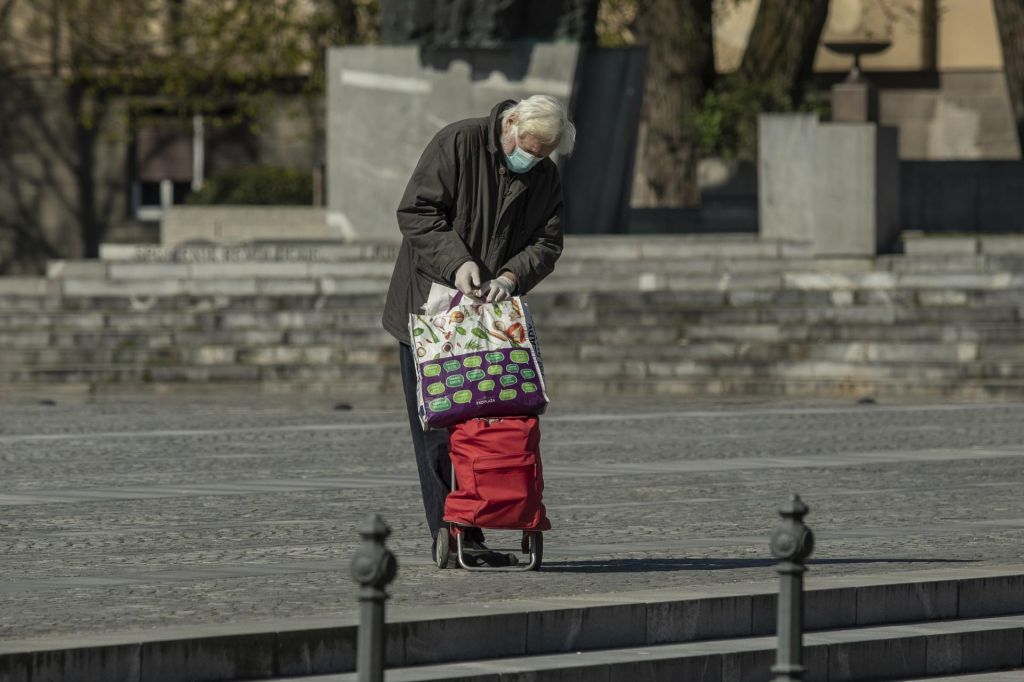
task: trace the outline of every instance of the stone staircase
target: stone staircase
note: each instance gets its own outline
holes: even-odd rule
[[[1024,392],[1024,237],[907,237],[904,254],[858,259],[814,259],[803,244],[762,240],[746,235],[570,237],[558,269],[529,296],[540,335],[552,395],[741,395],[941,398],[954,399],[1019,398]],[[327,390],[353,395],[399,391],[395,341],[380,328],[379,318],[396,251],[392,244],[262,244],[244,248],[191,247],[172,252],[136,247],[107,247],[100,261],[52,261],[45,278],[0,278],[0,385],[61,387],[94,390],[113,385],[166,387],[202,382],[286,390]]]
[[[627,593],[450,606],[387,613],[386,678],[393,682],[464,680],[503,682],[659,680],[695,682],[766,681],[775,658],[775,587],[774,583],[711,586],[693,593],[669,589]],[[988,672],[977,680],[1024,680],[1024,577],[1014,568],[970,568],[814,579],[812,562],[805,608],[804,662],[809,682],[866,682],[870,680],[959,679],[951,676]],[[298,629],[283,624],[206,626],[186,635],[158,631],[65,638],[55,643],[7,642],[0,644],[0,674],[6,682],[77,679],[114,681],[209,682],[264,679],[338,682],[355,680],[356,623],[314,622]]]

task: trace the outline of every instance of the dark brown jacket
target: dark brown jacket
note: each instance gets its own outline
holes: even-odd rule
[[[397,211],[398,222],[403,238],[391,281],[383,316],[383,327],[401,342],[409,343],[408,316],[422,309],[434,281],[453,287],[457,268],[472,258],[478,262],[484,282],[507,269],[518,277],[517,295],[527,293],[551,272],[563,246],[563,201],[557,166],[547,158],[523,175],[508,172],[500,142],[500,112],[515,103],[509,100],[496,105],[489,116],[456,122],[439,131],[425,149],[413,173]]]

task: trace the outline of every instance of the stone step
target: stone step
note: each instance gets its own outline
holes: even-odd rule
[[[980,253],[997,255],[1006,254],[1024,254],[1024,235],[1001,235],[989,234],[957,236],[914,232],[906,232],[901,235],[905,253],[909,255],[959,255]]]
[[[259,262],[255,261],[215,263],[82,261],[52,261],[48,263],[47,276],[50,280],[73,279],[93,280],[204,279],[215,277],[218,270],[231,279],[251,279],[337,277],[391,277],[394,261]],[[552,277],[574,277],[612,273],[618,276],[635,276],[656,274],[689,276],[771,274],[786,272],[863,272],[873,270],[873,259],[752,258],[746,259],[726,259],[697,255],[691,258],[668,257],[662,258],[647,258],[641,261],[607,259],[571,253],[564,253]],[[993,269],[995,265],[979,255],[974,267],[958,266],[956,271],[968,270],[982,272]]]
[[[313,260],[321,262],[336,262],[395,261],[400,246],[396,242],[352,242],[305,240],[301,241],[267,240],[252,244],[236,246],[223,246],[209,245],[168,248],[159,245],[137,244],[100,244],[99,260],[108,262],[205,263],[251,261],[262,262],[307,262]]]
[[[0,367],[0,384],[18,384],[31,383],[46,384],[69,383],[112,384],[157,384],[195,382],[252,384],[258,382],[291,384],[294,389],[306,384],[335,384],[372,393],[392,384],[400,385],[397,357],[393,365],[375,364],[354,364],[292,365],[272,364],[264,365],[228,364],[149,366],[134,364],[113,365],[105,364],[59,367]]]
[[[958,675],[948,675],[932,676],[925,678],[915,678],[906,682],[1021,682],[1024,678],[1024,668],[1018,668],[1013,670],[1008,670],[980,673],[974,673]]]
[[[837,386],[860,384],[918,384],[924,388],[957,384],[1019,386],[1024,380],[1024,360],[1005,360],[984,362],[892,361],[855,362],[843,360],[754,357],[747,358],[697,359],[677,358],[546,361],[545,376],[550,389],[570,394],[586,394],[593,387],[635,395],[645,390],[655,393],[678,391],[714,394],[721,391],[707,382],[729,385],[730,392],[746,388],[759,395],[758,383],[773,383],[771,394],[819,383],[834,395]],[[44,363],[6,361],[0,365],[0,383],[35,382],[136,382],[140,383],[226,381],[278,382],[300,384],[307,381],[336,382],[350,380],[389,381],[397,377],[397,349],[343,351],[327,348],[272,347],[240,350],[232,348],[202,348],[186,354],[179,351],[89,351]]]
[[[720,258],[698,253],[688,258],[676,256],[648,257],[641,261],[608,259],[598,256],[565,252],[552,276],[556,278],[577,278],[613,274],[617,277],[643,278],[645,282],[654,277],[737,277],[789,273],[797,277],[828,276],[842,275],[839,280],[844,288],[851,288],[863,280],[865,288],[877,288],[903,275],[990,275],[1002,272],[1017,273],[1024,271],[1024,255],[896,256],[881,256],[876,259],[776,258]],[[221,278],[243,280],[258,279],[359,278],[391,278],[394,260],[313,261],[165,262],[113,262],[97,260],[51,261],[46,269],[49,281],[71,280],[113,281],[217,279]],[[42,285],[23,281],[16,285],[23,291],[36,291]]]
[[[926,291],[949,292],[1004,291],[1024,294],[1024,272],[1007,270],[978,272],[910,272],[898,273],[875,271],[860,273],[780,272],[692,273],[635,269],[619,273],[599,263],[593,267],[559,269],[537,287],[536,292],[627,292],[668,291],[753,292],[765,290],[787,290],[833,292],[856,291]],[[376,272],[353,273],[318,271],[319,264],[291,263],[228,263],[212,264],[210,268],[198,265],[124,265],[137,270],[134,277],[94,277],[66,276],[49,280],[26,280],[16,285],[7,283],[8,294],[42,295],[55,289],[65,297],[215,296],[335,295],[386,292],[390,282],[390,268],[377,268]],[[145,270],[152,270],[149,276],[141,276]]]
[[[1019,253],[997,254],[931,255],[888,255],[878,256],[875,261],[877,268],[898,273],[927,273],[986,272],[994,270],[1004,270],[1018,272],[1024,270],[1024,251]]]
[[[628,679],[628,668],[612,668],[623,675],[590,677],[608,665],[658,661],[653,668],[639,670],[640,679],[707,680],[765,679],[774,654],[775,581],[757,584],[712,586],[690,593],[677,589],[458,605],[458,616],[436,609],[388,610],[387,679],[436,679],[422,675],[441,670],[462,674],[475,669],[480,679],[497,679],[496,672],[527,672],[538,677],[503,677],[499,679]],[[896,669],[903,677],[879,677],[874,679],[904,679],[918,674],[959,672],[1003,666],[1019,666],[1024,639],[1024,578],[1013,567],[912,572],[809,580],[805,607],[810,680],[822,679],[827,658],[831,680],[859,680],[863,662],[908,666]],[[128,679],[159,679],[165,682],[260,679],[343,673],[354,669],[357,624],[349,619],[327,618],[296,623],[231,624],[200,629],[120,633],[37,641],[0,641],[0,669],[6,673],[5,682],[51,679]],[[664,662],[711,655],[730,665],[708,678],[681,675],[665,678],[653,674]],[[560,677],[552,670],[572,670],[582,665],[589,669],[571,678]]]
[[[740,398],[805,399],[809,397],[853,401],[868,397],[884,403],[941,399],[953,401],[1020,401],[1024,393],[1024,378],[925,380],[920,377],[901,380],[849,377],[838,379],[782,379],[746,376],[741,377],[649,378],[637,380],[623,379],[559,378],[548,383],[548,393],[554,401],[585,399],[597,395],[612,395],[618,398],[645,400],[662,397],[699,399],[716,398]],[[264,380],[253,380],[250,375],[221,375],[216,380],[216,387],[225,389],[288,394],[301,393],[350,396],[354,399],[369,397],[376,401],[386,397],[396,406],[402,404],[402,390],[396,365],[382,378],[355,380],[338,372],[329,373],[313,370],[302,378],[275,379],[272,369],[263,370]],[[197,367],[186,377],[175,375],[158,380],[133,372],[66,372],[26,380],[22,374],[12,379],[0,371],[0,392],[30,388],[35,391],[85,393],[117,393],[125,389],[155,391],[194,390],[195,383],[210,383],[209,374]]]
[[[1002,669],[1021,666],[1024,647],[1024,616],[839,630],[809,634],[804,638],[803,657],[807,681],[862,682],[881,680],[905,680],[910,676],[937,675]],[[392,682],[412,682],[452,680],[490,681],[583,680],[596,682],[632,679],[698,682],[768,679],[776,656],[774,638],[754,637],[701,642],[609,649],[591,652],[503,658],[390,669],[386,678]],[[320,682],[356,682],[356,673],[300,678]]]
[[[864,376],[870,366],[881,371],[947,377],[1017,377],[1024,362],[1024,344],[930,343],[891,343],[877,342],[821,343],[709,341],[641,346],[620,342],[599,343],[596,339],[589,343],[574,345],[550,342],[542,349],[549,377],[598,374],[606,378],[621,373],[626,377],[695,376],[741,376],[761,373],[772,377],[782,367],[787,377],[795,366],[821,364],[828,368],[845,367],[851,375]],[[202,333],[177,333],[169,338],[104,337],[100,342],[82,342],[20,347],[10,343],[0,358],[0,368],[11,369],[34,367],[57,370],[98,366],[171,368],[181,366],[249,365],[264,366],[392,365],[397,352],[397,343],[381,331],[382,338],[370,342],[349,336],[334,340],[326,332],[318,343],[315,334],[300,332],[301,340],[287,341],[288,334],[252,331],[235,336],[243,341],[231,342],[221,336],[219,344]],[[840,371],[829,369],[829,377]]]

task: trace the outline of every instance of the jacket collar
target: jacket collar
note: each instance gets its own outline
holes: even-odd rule
[[[502,151],[501,146],[501,123],[500,114],[509,107],[515,105],[515,100],[504,100],[496,105],[491,111],[489,118],[489,127],[490,133],[488,141],[488,149],[491,153],[496,155]]]

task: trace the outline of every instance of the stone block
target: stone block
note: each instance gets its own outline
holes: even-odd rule
[[[343,278],[381,278],[390,280],[394,267],[394,262],[350,261],[348,262],[314,262],[309,264],[309,275],[315,278],[320,277]]]
[[[921,291],[917,293],[917,298],[920,305],[927,306],[964,306],[968,305],[969,299],[968,292],[961,290],[949,290],[947,291],[937,290],[931,291]]]
[[[830,588],[830,589],[805,590],[805,615],[804,626],[807,631],[845,628],[856,625],[857,598],[855,588]],[[752,619],[751,634],[755,636],[774,636],[776,632],[777,614],[777,596],[773,594],[759,594],[752,597]]]
[[[521,656],[529,653],[527,640],[532,633],[527,625],[535,613],[515,612],[502,614],[501,618],[478,616],[412,621],[388,625],[389,642],[394,640],[401,641],[403,648],[403,665],[421,665],[444,662],[515,656]]]
[[[962,580],[959,585],[957,617],[966,618],[1024,613],[1024,576],[1016,575],[1007,575],[988,578]]]
[[[230,311],[223,314],[220,318],[219,324],[222,329],[257,329],[277,326],[272,315],[267,313],[247,312],[234,312]]]
[[[139,259],[140,251],[151,249],[156,247],[152,245],[122,244],[119,243],[101,243],[99,247],[99,259],[102,261],[127,260],[132,261]]]
[[[937,274],[909,273],[899,275],[898,282],[900,287],[921,289],[956,290],[968,290],[1005,289],[1010,288],[1014,282],[1010,273],[949,273]]]
[[[0,296],[45,296],[49,291],[47,279],[43,278],[4,276],[0,278]]]
[[[189,265],[191,277],[199,279],[255,279],[260,280],[273,278],[296,279],[303,279],[309,277],[310,264],[305,262],[205,262],[203,263],[193,263]]]
[[[42,348],[49,346],[51,342],[51,335],[49,331],[6,331],[0,330],[0,347],[21,349]]]
[[[112,298],[169,297],[180,295],[183,291],[183,282],[176,280],[155,280],[121,281],[78,279],[68,279],[61,280],[61,287],[64,295],[70,297]]]
[[[855,280],[847,275],[836,273],[783,273],[783,286],[788,289],[809,290],[824,290],[828,291],[852,289],[856,287]]]
[[[905,680],[921,675],[926,668],[927,652],[927,638],[923,636],[888,640],[875,640],[836,643],[828,645],[828,680]]]
[[[984,235],[978,238],[979,244],[979,249],[982,254],[998,256],[1013,255],[1024,256],[1024,236],[1014,235],[999,236],[991,235]]]
[[[727,304],[734,306],[760,306],[771,302],[774,298],[776,292],[770,291],[751,290],[753,291],[731,291],[727,293]]]
[[[963,632],[944,635],[933,635],[929,637],[927,649],[927,666],[926,671],[928,675],[948,675],[1004,668],[1016,668],[1022,665],[1024,653],[1024,631],[1018,627],[1002,629],[991,629],[981,632]]]
[[[196,349],[191,353],[192,361],[200,365],[215,365],[233,363],[236,359],[236,349],[230,347],[216,346],[204,346]]]
[[[745,342],[755,341],[766,342],[776,342],[784,339],[780,326],[772,324],[752,325],[719,325],[709,324],[698,327],[692,327],[687,330],[687,337],[692,340],[699,340],[718,341],[725,340]]]
[[[260,295],[271,296],[315,296],[319,291],[316,280],[304,279],[265,279],[257,281],[257,290]]]
[[[161,244],[166,247],[172,247],[191,241],[207,241],[229,244],[260,240],[324,240],[332,236],[328,233],[325,209],[318,207],[288,206],[175,206],[165,212],[161,222]]]
[[[237,360],[241,363],[257,365],[286,364],[300,364],[303,359],[303,349],[289,346],[277,346],[251,349],[240,349],[237,353]]]
[[[98,260],[54,260],[47,262],[46,277],[50,279],[65,278],[92,279],[105,279],[108,275],[108,264]]]
[[[275,639],[276,675],[284,677],[315,675],[323,675],[354,670],[356,666],[357,640],[357,628],[353,626],[308,630],[279,632]]]
[[[68,312],[54,317],[54,330],[58,332],[75,331],[73,330],[91,331],[102,330],[105,326],[105,315],[99,312],[93,313],[72,313]]]
[[[725,273],[711,276],[667,276],[667,288],[672,291],[709,291],[724,292],[732,290],[776,290],[782,286],[782,278],[777,274],[736,274]]]
[[[244,297],[257,296],[258,290],[256,279],[191,279],[184,282],[184,293],[194,296],[213,296]]]
[[[188,279],[191,275],[191,266],[183,263],[116,263],[103,264],[107,269],[109,278],[116,280],[164,279]]]
[[[904,233],[903,238],[904,253],[908,256],[969,256],[979,253],[979,239],[975,237],[961,237],[926,235],[920,235]]]
[[[719,237],[711,239],[669,239],[661,241],[642,241],[640,248],[640,256],[644,259],[676,259],[699,258],[737,259],[752,258],[775,258],[780,255],[777,241],[763,240],[746,236],[738,236],[732,239]]]
[[[1019,343],[1009,344],[993,344],[988,343],[978,346],[978,356],[981,361],[1001,361],[1024,362],[1024,344]]]
[[[624,261],[639,260],[642,255],[641,239],[625,235],[614,236],[608,235],[599,237],[587,236],[566,235],[564,242],[564,253],[563,258],[604,260],[613,261]]]
[[[124,332],[180,330],[195,327],[198,323],[196,314],[186,313],[126,313],[112,312],[104,314],[107,328],[116,333]]]
[[[879,260],[879,265],[893,272],[902,273],[946,273],[983,271],[992,269],[992,257],[978,254],[972,255],[916,256],[890,256]]]
[[[37,651],[0,655],[0,679],[4,682],[25,682],[59,680],[74,680],[84,682],[139,682],[141,678],[140,647],[137,643],[122,645],[87,647]]]
[[[325,277],[314,281],[318,292],[324,295],[349,296],[354,295],[385,294],[389,285],[389,280],[378,278],[371,279],[351,278],[329,278]]]
[[[619,663],[609,666],[609,680],[629,680],[635,682],[653,682],[659,680],[676,680],[690,682],[722,682],[722,657],[709,654],[682,657]],[[584,678],[589,682],[591,678]]]
[[[751,626],[751,598],[746,596],[707,598],[696,600],[648,603],[647,608],[647,644],[656,644],[691,641],[721,637],[733,637],[749,635]]]
[[[765,648],[752,651],[730,651],[722,655],[721,682],[765,682],[770,679],[770,669],[775,664],[776,654],[773,649]],[[808,682],[827,682],[833,678],[828,678],[828,652],[825,646],[809,646],[805,644],[803,651],[805,671],[804,680]]]
[[[759,201],[760,233],[763,238],[811,243],[814,254],[838,256],[871,256],[889,246],[899,230],[899,171],[897,130],[870,124],[821,124],[814,114],[762,114],[759,118]]]
[[[892,325],[896,320],[896,313],[894,307],[890,306],[866,305],[855,305],[857,306],[824,308],[820,307],[808,308],[804,310],[805,317],[807,324],[814,324],[829,323],[842,326],[881,325]]]
[[[641,603],[604,606],[597,608],[577,608],[548,611],[535,611],[528,614],[526,653],[532,655],[545,653],[644,645],[646,638],[646,605]]]
[[[145,642],[141,647],[141,662],[139,679],[149,682],[179,682],[185,678],[193,682],[214,682],[227,679],[252,679],[272,677],[275,673],[274,659],[276,637],[272,634],[253,634],[165,641]]]
[[[953,581],[935,581],[933,582],[909,583],[890,585],[866,586],[857,588],[857,625],[863,625],[957,618],[957,584]]]

